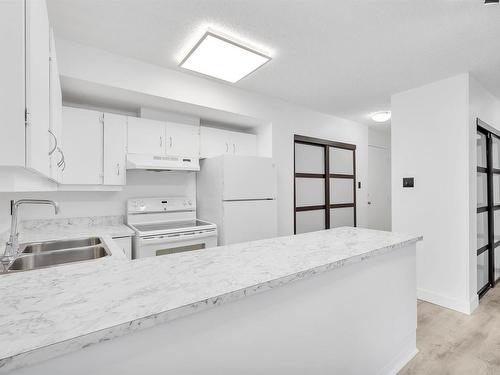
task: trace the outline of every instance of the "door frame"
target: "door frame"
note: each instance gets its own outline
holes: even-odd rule
[[[294,137],[293,149],[294,177],[293,176],[294,184],[294,234],[296,234],[296,220],[297,212],[325,209],[325,229],[330,229],[330,209],[341,208],[348,208],[352,207],[354,211],[354,226],[357,227],[356,200],[356,145],[295,134]],[[296,178],[323,178],[325,181],[325,194],[324,205],[306,206],[297,207],[296,202]],[[297,173],[295,169],[296,162],[295,147],[296,144],[303,144],[312,146],[323,147],[324,151],[324,174],[306,173]],[[331,174],[329,163],[329,147],[351,150],[353,153],[353,174]],[[353,203],[330,204],[330,178],[344,178],[353,180]]]
[[[476,120],[477,132],[481,133],[486,136],[486,155],[487,167],[478,166],[476,161],[476,173],[485,173],[487,176],[487,206],[476,207],[476,214],[487,212],[488,220],[488,243],[480,248],[476,250],[476,257],[487,251],[488,253],[488,281],[478,292],[479,298],[483,297],[489,289],[494,288],[497,283],[500,279],[495,279],[495,249],[500,246],[500,241],[495,242],[494,237],[494,215],[495,211],[500,210],[500,205],[494,205],[493,175],[500,175],[500,169],[493,168],[493,157],[492,153],[493,137],[500,139],[500,132],[477,117]]]

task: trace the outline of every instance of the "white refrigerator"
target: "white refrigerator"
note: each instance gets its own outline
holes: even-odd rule
[[[277,182],[276,166],[271,158],[248,156],[223,155],[201,160],[200,165],[200,171],[197,175],[197,215],[199,219],[214,222],[217,226],[219,235],[218,244],[225,245],[275,237],[277,236],[277,204],[276,200]]]

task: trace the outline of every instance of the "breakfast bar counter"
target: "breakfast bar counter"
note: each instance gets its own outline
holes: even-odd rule
[[[90,261],[0,276],[0,372],[12,372],[16,374],[66,373],[79,374],[103,374],[112,366],[121,373],[161,373],[166,369],[178,374],[228,373],[307,373],[307,369],[316,368],[310,373],[333,373],[349,366],[351,373],[362,373],[368,367],[375,373],[388,373],[403,365],[415,354],[416,302],[415,259],[416,244],[422,237],[357,228],[344,227],[335,229],[131,261],[124,258],[111,256]],[[317,349],[306,353],[301,348],[312,345]]]

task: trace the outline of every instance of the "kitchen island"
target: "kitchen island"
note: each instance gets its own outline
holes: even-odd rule
[[[416,243],[422,237],[345,227],[335,229],[133,261],[114,256],[87,262],[0,276],[0,372],[19,374],[69,373],[74,374],[131,374],[144,373],[201,374],[301,374],[310,373],[377,374],[394,373],[415,354],[416,304],[415,257]]]

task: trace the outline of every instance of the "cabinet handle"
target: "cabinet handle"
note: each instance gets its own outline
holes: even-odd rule
[[[61,160],[57,163],[57,166],[60,167],[64,164],[65,164],[65,159],[63,151],[58,147],[57,148],[57,149],[61,156]]]
[[[228,142],[224,143],[226,144],[226,153],[230,152],[229,151],[229,147]]]
[[[120,173],[120,165],[121,164],[117,163],[117,174],[119,177]]]
[[[170,148],[172,148],[173,144],[173,140],[171,135],[169,138],[170,140]]]
[[[160,147],[164,146],[163,145],[162,135],[161,137],[160,135]]]
[[[57,137],[54,134],[51,130],[48,130],[49,134],[53,137],[55,143],[53,148],[49,151],[48,155],[50,156],[55,152],[58,147]]]
[[[235,144],[233,142],[233,154],[235,154],[236,150]]]
[[[66,167],[66,164],[64,160],[63,163],[62,171],[63,173]]]

